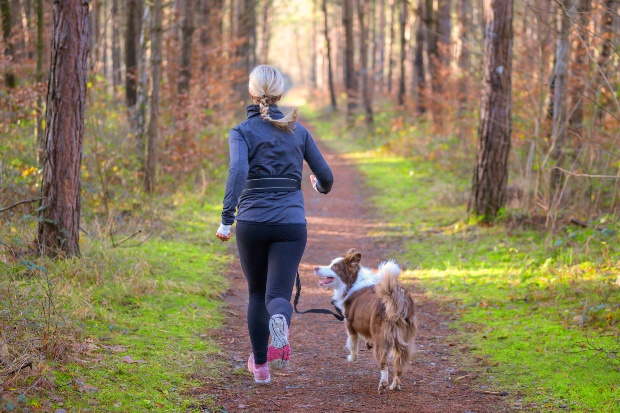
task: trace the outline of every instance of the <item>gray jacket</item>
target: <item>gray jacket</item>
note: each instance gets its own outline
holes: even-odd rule
[[[288,192],[260,192],[242,193],[246,179],[266,175],[290,175],[301,181],[303,164],[304,159],[318,180],[317,191],[326,194],[331,190],[333,183],[332,172],[320,152],[310,134],[301,124],[297,123],[293,132],[287,132],[280,130],[267,121],[261,118],[258,105],[249,105],[247,109],[247,119],[232,129],[229,136],[230,164],[223,205],[222,220],[223,225],[231,225],[235,220],[235,211],[238,207],[236,221],[275,224],[306,224],[304,202],[302,191]],[[269,108],[271,117],[275,119],[282,118],[283,114],[275,104]]]

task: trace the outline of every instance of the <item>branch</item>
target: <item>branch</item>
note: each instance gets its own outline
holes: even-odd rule
[[[589,174],[577,173],[555,166],[554,168],[568,175],[579,177],[597,178],[606,179],[620,179],[620,175],[593,175]]]
[[[138,234],[142,232],[142,229],[139,229],[135,231],[135,232],[128,236],[123,239],[117,243],[116,244],[113,240],[113,246],[114,248],[119,246],[123,243],[131,239],[137,235]]]
[[[12,205],[11,206],[0,209],[0,213],[4,212],[22,204],[36,202],[45,199],[45,197],[41,197],[41,198],[32,199],[28,200],[23,200]]]

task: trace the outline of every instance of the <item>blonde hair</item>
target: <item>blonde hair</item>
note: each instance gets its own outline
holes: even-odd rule
[[[276,68],[266,65],[259,65],[253,69],[249,76],[249,81],[248,88],[251,95],[259,101],[260,113],[262,118],[268,121],[279,129],[290,132],[294,129],[297,118],[297,108],[293,108],[292,112],[280,119],[273,119],[269,113],[269,106],[275,103],[284,92],[284,80],[281,74]]]

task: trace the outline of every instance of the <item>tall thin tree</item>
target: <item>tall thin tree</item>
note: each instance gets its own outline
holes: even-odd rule
[[[68,256],[76,256],[80,254],[79,243],[81,168],[82,146],[84,130],[84,115],[86,103],[88,53],[89,37],[88,2],[83,0],[67,0],[53,2],[53,29],[49,78],[47,96],[47,102],[44,163],[42,181],[42,201],[39,215],[38,242],[42,252],[49,255],[64,254]]]
[[[415,37],[414,76],[414,90],[417,113],[421,115],[426,112],[426,104],[425,100],[426,94],[426,79],[424,61],[424,51],[426,28],[424,18],[424,8],[425,4],[424,0],[419,0],[416,9],[416,15],[417,25]]]
[[[481,100],[478,133],[478,144],[469,211],[486,222],[491,222],[505,205],[508,174],[508,157],[511,145],[511,70],[513,35],[512,21],[513,11],[513,0],[484,0],[483,6],[484,22],[482,95]]]
[[[354,70],[354,50],[353,27],[353,0],[344,0],[342,18],[345,34],[345,51],[344,72],[345,86],[347,98],[347,109],[346,113],[347,123],[351,124],[353,120],[353,113],[356,107],[356,86]]]
[[[111,44],[112,66],[112,75],[113,85],[115,88],[121,85],[122,81],[121,64],[120,36],[119,11],[118,0],[112,0],[111,19],[112,29],[111,38],[112,46]]]
[[[360,86],[365,115],[366,124],[373,124],[372,94],[372,78],[369,74],[368,66],[369,40],[368,42],[369,33],[368,31],[367,20],[370,16],[368,10],[368,2],[363,0],[358,0],[357,3],[358,16],[360,31],[360,40],[359,44],[360,48]]]
[[[5,44],[4,53],[5,58],[7,61],[5,72],[4,74],[6,87],[10,89],[15,88],[16,84],[16,77],[14,72],[12,60],[14,56],[14,47],[12,39],[12,20],[10,0],[0,0],[0,12],[2,19],[2,30],[3,40]]]
[[[157,152],[159,109],[159,94],[162,75],[162,44],[163,22],[163,13],[162,0],[153,0],[152,27],[151,56],[151,66],[152,88],[150,103],[150,117],[147,129],[146,152],[144,180],[144,191],[151,194],[155,189],[156,177]]]
[[[125,64],[126,68],[125,75],[125,87],[126,103],[128,108],[133,112],[137,101],[137,75],[139,38],[141,29],[141,17],[139,0],[127,0],[126,30],[125,43]]]
[[[400,73],[399,80],[398,103],[400,105],[404,105],[405,103],[406,86],[405,85],[406,74],[405,70],[406,52],[406,30],[408,11],[408,0],[400,0],[400,23],[399,27],[400,33]]]
[[[43,63],[43,54],[44,44],[43,35],[44,19],[43,0],[36,0],[36,14],[37,18],[36,33],[36,79],[37,83],[43,82],[44,78]],[[45,143],[44,126],[43,121],[44,117],[43,110],[43,96],[38,93],[36,110],[37,114],[36,123],[37,151],[37,156],[39,168],[42,169],[44,165],[43,161],[44,159]]]
[[[329,32],[328,21],[327,4],[327,0],[322,0],[323,21],[324,25],[324,36],[326,48],[326,53],[328,76],[328,83],[332,110],[337,110],[337,104],[335,92],[333,74],[332,65],[331,46]]]
[[[188,94],[190,89],[192,53],[193,35],[195,29],[194,20],[195,7],[194,6],[194,0],[184,0],[184,4],[181,33],[181,58],[179,70],[178,87],[178,92],[180,95],[184,95]]]

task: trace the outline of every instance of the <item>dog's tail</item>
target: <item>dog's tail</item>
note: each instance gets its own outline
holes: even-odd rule
[[[410,295],[403,287],[399,285],[398,278],[401,273],[400,267],[393,261],[388,261],[383,263],[379,267],[378,272],[381,276],[381,279],[376,286],[376,292],[385,306],[386,316],[389,326],[385,333],[392,338],[394,347],[407,348],[412,340],[412,335],[415,335],[417,328],[413,299]]]
[[[391,321],[396,321],[400,319],[408,320],[413,316],[413,312],[411,306],[409,294],[399,285],[398,278],[401,273],[400,267],[392,260],[382,263],[379,267],[378,272],[381,278],[376,287],[376,291],[385,306],[386,310],[387,319]]]

